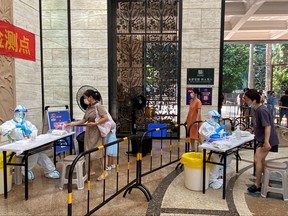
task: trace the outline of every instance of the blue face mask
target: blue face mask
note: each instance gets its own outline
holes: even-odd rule
[[[220,121],[218,120],[220,119],[216,118],[215,117],[214,122],[218,123]]]
[[[255,106],[253,103],[249,105],[249,108],[253,109]]]
[[[25,113],[20,113],[19,116],[19,118],[24,119],[25,117]]]

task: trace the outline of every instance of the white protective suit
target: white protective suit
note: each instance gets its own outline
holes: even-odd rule
[[[26,120],[25,119],[25,115],[21,118],[18,117],[18,113],[16,112],[17,108],[22,105],[18,105],[15,110],[15,114],[14,118],[3,123],[0,127],[0,131],[4,136],[8,136],[8,137],[12,143],[13,142],[24,139],[29,137],[32,132],[32,131],[37,130],[36,126],[34,125],[30,122]],[[60,176],[59,172],[56,169],[53,163],[47,155],[47,154],[41,152],[29,156],[28,159],[28,179],[30,180],[34,179],[34,175],[32,171],[32,168],[38,163],[44,170],[45,176],[49,178],[59,178]],[[24,173],[24,168],[23,166],[22,173],[23,175]],[[26,108],[23,106],[26,111],[27,112]]]
[[[218,123],[218,119],[220,118],[220,114],[215,110],[212,110],[208,112],[208,120],[203,123],[199,129],[199,133],[206,137],[206,141],[212,134],[219,134],[221,138],[223,136],[222,135],[226,133]],[[214,189],[218,189],[222,187],[223,183],[223,179],[218,179],[223,175],[223,171],[222,166],[214,164],[211,168],[210,170],[209,179],[209,186]],[[232,155],[227,156],[227,174],[232,171],[231,170],[229,166],[232,160]],[[212,155],[215,162],[220,162],[221,158],[220,154],[213,153]],[[218,132],[217,130],[222,129]]]

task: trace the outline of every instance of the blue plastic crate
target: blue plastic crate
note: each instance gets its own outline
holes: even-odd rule
[[[167,129],[165,129],[167,128],[156,131],[148,133],[148,136],[151,137],[166,137],[167,135]],[[152,123],[148,124],[148,130],[153,130],[153,129],[166,127],[167,125],[163,123]]]

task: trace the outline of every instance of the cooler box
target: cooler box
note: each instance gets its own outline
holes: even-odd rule
[[[148,136],[153,137],[166,137],[167,135],[167,129],[165,129],[167,128],[156,131],[148,133]],[[148,125],[148,130],[152,130],[158,128],[162,128],[167,126],[166,124],[156,123],[151,123],[149,124]]]

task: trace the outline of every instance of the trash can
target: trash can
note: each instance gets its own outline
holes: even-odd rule
[[[185,187],[191,190],[198,191],[202,191],[203,179],[203,153],[201,152],[190,152],[182,154],[182,156],[180,161],[184,166],[184,183]],[[205,189],[207,189],[209,185],[209,176],[210,168],[213,164],[206,164],[206,174]],[[206,156],[207,160],[208,158],[208,153]]]
[[[4,180],[3,163],[3,155],[1,152],[0,157],[0,194],[4,194]],[[7,166],[7,192],[9,192],[11,190],[12,186],[12,168],[11,166]],[[7,163],[9,159],[9,158],[7,155]],[[16,157],[13,157],[12,161],[14,161],[14,158]]]

